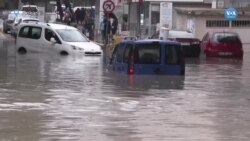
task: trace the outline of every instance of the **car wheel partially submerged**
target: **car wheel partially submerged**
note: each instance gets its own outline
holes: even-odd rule
[[[21,54],[26,54],[27,52],[27,50],[23,47],[21,47],[18,49],[18,53]]]
[[[64,51],[62,51],[61,50],[60,55],[65,56],[69,55],[68,52]]]

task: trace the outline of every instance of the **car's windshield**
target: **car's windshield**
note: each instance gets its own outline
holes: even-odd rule
[[[240,43],[240,40],[237,34],[233,33],[216,33],[214,36],[214,41],[220,43]]]
[[[89,41],[82,33],[77,30],[73,29],[57,29],[56,31],[62,39],[63,40],[67,42],[87,42]]]

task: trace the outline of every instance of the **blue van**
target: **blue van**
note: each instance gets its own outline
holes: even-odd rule
[[[110,60],[110,66],[113,71],[119,72],[127,74],[147,74],[170,75],[185,75],[185,63],[183,51],[180,44],[176,42],[172,41],[145,39],[147,40],[140,40],[136,41],[132,40],[125,40],[123,41],[115,47]]]

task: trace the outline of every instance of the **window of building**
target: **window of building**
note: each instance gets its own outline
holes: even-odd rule
[[[206,23],[206,27],[229,27],[229,21],[223,20],[207,20]]]
[[[238,20],[236,21],[232,21],[232,27],[250,27],[250,20]]]

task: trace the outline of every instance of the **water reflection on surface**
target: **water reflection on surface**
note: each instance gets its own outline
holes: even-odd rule
[[[250,137],[250,109],[249,83],[250,77],[249,72],[250,66],[248,48],[243,60],[231,59],[206,58],[196,59],[187,59],[186,72],[186,77],[172,76],[129,76],[107,71],[103,65],[101,57],[75,57],[73,56],[63,57],[55,55],[35,54],[19,55],[15,53],[14,48],[10,43],[4,43],[4,47],[0,47],[0,140],[18,140],[22,141],[33,140],[94,140],[107,141],[111,140],[128,141],[150,141],[165,140],[184,141],[188,140],[221,141],[235,140],[248,141]]]

